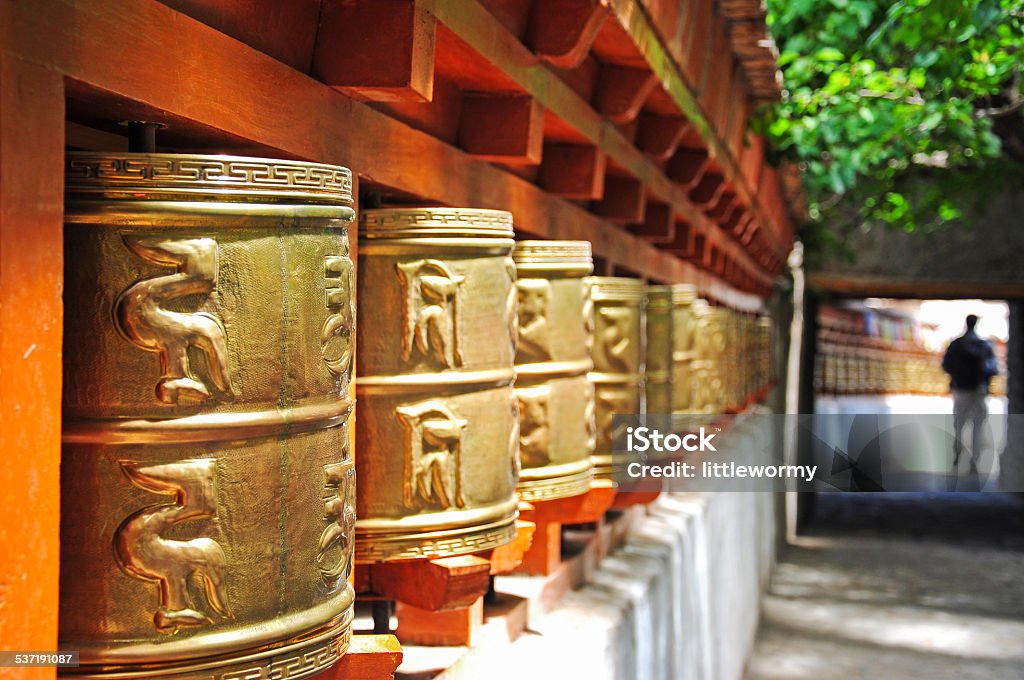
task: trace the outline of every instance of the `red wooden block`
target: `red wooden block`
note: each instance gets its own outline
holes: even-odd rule
[[[606,161],[605,153],[596,146],[567,144],[544,144],[539,184],[550,193],[567,198],[576,199],[600,199],[604,192]]]
[[[319,33],[317,39],[312,70],[315,77],[355,98],[378,101],[429,101],[432,97],[436,22],[433,16],[414,0],[355,0],[347,2],[324,2]]]
[[[403,652],[396,635],[353,635],[347,652],[336,664],[329,669],[315,676],[319,680],[387,680],[392,678],[403,658]]]
[[[647,68],[637,68],[614,65],[603,65],[600,71],[593,99],[593,103],[597,111],[614,123],[621,124],[632,122],[637,116],[647,97],[658,83],[656,75]]]
[[[611,11],[607,4],[598,0],[545,0],[533,2],[525,43],[542,59],[559,68],[574,68],[586,57],[594,40]]]
[[[447,611],[429,611],[401,602],[396,603],[395,614],[398,620],[397,636],[403,643],[434,646],[467,646],[473,643],[483,624],[483,598],[481,597],[469,606]]]
[[[646,204],[646,192],[642,183],[634,178],[608,175],[605,180],[605,190],[603,198],[593,203],[593,212],[613,222],[627,224],[642,222],[644,218],[644,212]]]
[[[484,160],[512,163],[538,164],[542,161],[544,116],[543,107],[531,96],[522,94],[486,93],[466,93],[463,98],[461,119],[458,142],[461,148],[471,155]]]
[[[637,148],[656,160],[668,160],[674,154],[687,130],[689,123],[685,117],[679,116],[666,116],[647,113],[642,113],[639,118],[639,126],[636,141]]]

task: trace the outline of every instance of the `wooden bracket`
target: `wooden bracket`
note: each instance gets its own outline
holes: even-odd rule
[[[712,163],[705,149],[681,148],[675,153],[668,162],[667,171],[668,177],[675,183],[680,185],[686,189],[696,186]]]
[[[598,522],[611,505],[615,495],[615,485],[611,480],[597,479],[592,481],[590,490],[581,495],[565,498],[532,502],[533,509],[520,513],[523,517],[536,525],[533,543],[524,558],[519,571],[532,575],[548,575],[557,568],[561,560],[561,530],[563,525]]]
[[[676,232],[675,213],[669,204],[648,202],[645,212],[643,223],[631,226],[630,230],[645,240],[655,244],[665,244],[674,242]]]
[[[656,75],[648,69],[614,65],[604,65],[599,74],[593,100],[596,110],[613,123],[621,125],[633,121],[638,115],[647,97],[658,83]]]
[[[740,202],[735,193],[731,189],[726,188],[714,209],[708,211],[708,215],[710,219],[720,225],[726,223],[733,212],[739,208]]]
[[[363,571],[365,575],[357,585],[357,590],[411,605],[428,611],[444,611],[466,607],[485,594],[488,590],[491,567],[489,560],[473,555],[461,555],[443,558],[389,562],[361,565],[357,572]]]
[[[705,211],[710,211],[716,206],[726,187],[725,179],[723,175],[716,170],[707,170],[703,175],[698,183],[690,190],[690,198],[698,207]]]
[[[413,0],[351,0],[347,2],[324,2],[313,59],[312,74],[325,83],[357,99],[377,101],[428,101],[432,100],[436,21],[420,2]]]
[[[533,2],[525,42],[540,58],[556,67],[568,69],[574,68],[584,60],[605,21],[611,13],[611,8],[600,0],[544,0]]]
[[[695,252],[694,231],[688,222],[677,220],[674,229],[674,237],[672,241],[663,245],[664,249],[680,257],[687,258],[693,257]]]
[[[593,203],[593,212],[613,222],[624,224],[643,223],[646,204],[646,193],[644,185],[638,180],[631,177],[626,177],[607,175],[604,184],[604,194],[602,199]]]
[[[473,644],[483,624],[483,597],[481,596],[469,605],[458,609],[442,611],[432,611],[419,608],[404,602],[397,602],[395,612],[398,621],[397,636],[402,643],[433,646],[468,646]]]
[[[548,192],[565,198],[590,200],[601,198],[604,193],[606,154],[596,146],[552,143],[544,145],[539,177],[539,184]]]
[[[661,489],[656,490],[630,491],[621,491],[616,494],[611,507],[614,509],[623,509],[639,505],[646,505],[657,499],[661,493]]]
[[[707,237],[705,233],[701,232],[694,233],[693,248],[690,258],[695,264],[703,268],[705,265],[707,245]]]
[[[539,164],[542,159],[544,114],[542,105],[530,95],[497,93],[464,93],[458,141],[461,148],[471,155],[483,160],[515,164]]]
[[[481,554],[490,561],[490,574],[495,575],[512,573],[519,567],[532,544],[536,528],[536,523],[519,518],[516,523],[517,532],[515,538],[509,543]],[[520,513],[533,511],[532,505],[525,503],[520,503]]]
[[[643,152],[655,160],[667,160],[671,158],[686,133],[690,125],[686,118],[679,116],[668,116],[653,114],[644,112],[639,117],[639,127],[636,140],[637,147]]]
[[[334,666],[316,676],[319,680],[390,680],[403,660],[403,651],[396,636],[388,634],[386,635],[353,635],[347,652]]]

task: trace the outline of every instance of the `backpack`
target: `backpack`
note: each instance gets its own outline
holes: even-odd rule
[[[977,337],[966,336],[957,339],[951,344],[950,349],[944,362],[944,367],[951,376],[954,387],[970,389],[981,385],[999,373],[993,351],[987,342]]]

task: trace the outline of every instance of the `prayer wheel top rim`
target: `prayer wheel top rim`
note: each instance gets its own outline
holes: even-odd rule
[[[439,207],[407,207],[363,210],[360,215],[361,239],[387,239],[465,237],[511,239],[514,234],[512,213],[506,211],[486,209]]]
[[[646,286],[642,279],[628,277],[591,277],[591,289],[592,299],[596,301],[635,303],[643,303],[646,298]]]
[[[587,275],[593,272],[592,247],[590,241],[561,241],[525,240],[516,242],[512,255],[518,270],[522,272],[559,272],[567,274]]]
[[[663,285],[648,285],[646,288],[646,305],[648,310],[663,313],[668,312],[671,308],[673,300],[673,291],[671,286]]]
[[[675,304],[689,304],[696,300],[696,287],[691,284],[675,284],[671,286],[672,294],[672,299]]]
[[[81,152],[67,152],[65,164],[65,191],[69,200],[109,199],[129,201],[194,201],[207,202],[304,204],[346,207],[344,218],[352,219],[352,172],[340,166],[298,161],[228,155]]]

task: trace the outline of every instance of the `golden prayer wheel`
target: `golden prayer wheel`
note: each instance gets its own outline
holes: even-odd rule
[[[672,377],[674,348],[673,343],[673,290],[671,286],[656,286],[648,285],[647,289],[646,318],[646,346],[644,380],[646,405],[645,412],[651,414],[671,414],[673,409],[673,386]]]
[[[641,414],[643,397],[642,376],[644,365],[644,318],[645,284],[639,279],[624,277],[592,277],[591,295],[594,303],[595,335],[593,355],[594,371],[589,375],[595,387],[595,416],[597,437],[593,459],[595,477],[610,478],[616,466],[613,456],[613,415]]]
[[[303,677],[326,669],[346,651],[351,629],[354,474],[347,429],[354,315],[347,226],[353,218],[351,173],[346,168],[293,161],[202,155],[68,153],[66,174],[64,392],[61,510],[60,649],[80,650],[81,666],[61,671],[78,676],[180,678]]]
[[[692,305],[695,341],[694,350],[695,357],[691,364],[692,383],[694,387],[690,412],[701,414],[720,414],[725,406],[724,382],[722,376],[722,362],[727,348],[725,318],[725,310],[717,307],[713,308],[704,299],[696,299]]]
[[[673,403],[672,412],[679,414],[691,413],[694,406],[693,401],[694,387],[692,373],[692,363],[695,358],[696,334],[692,306],[696,298],[696,288],[688,284],[677,284],[672,287],[673,356],[672,361]]]
[[[522,465],[518,486],[519,499],[526,501],[562,498],[581,494],[589,491],[592,472],[591,457],[595,444],[593,387],[587,375],[592,368],[593,314],[588,278],[593,268],[590,241],[520,241],[515,244],[513,255],[517,270],[518,310],[518,338],[515,388],[520,412],[519,451]]]
[[[773,370],[773,361],[774,353],[773,338],[774,334],[772,317],[762,314],[758,319],[758,346],[759,366],[757,386],[758,390],[766,388],[774,381]]]
[[[519,457],[519,407],[513,387],[517,315],[516,269],[510,255],[513,245],[512,215],[503,211],[447,208],[372,209],[362,212],[358,275],[360,289],[357,384],[358,402],[357,439],[367,453],[356,457],[361,489],[357,499],[356,561],[365,562],[441,557],[483,551],[509,542],[515,535]]]

